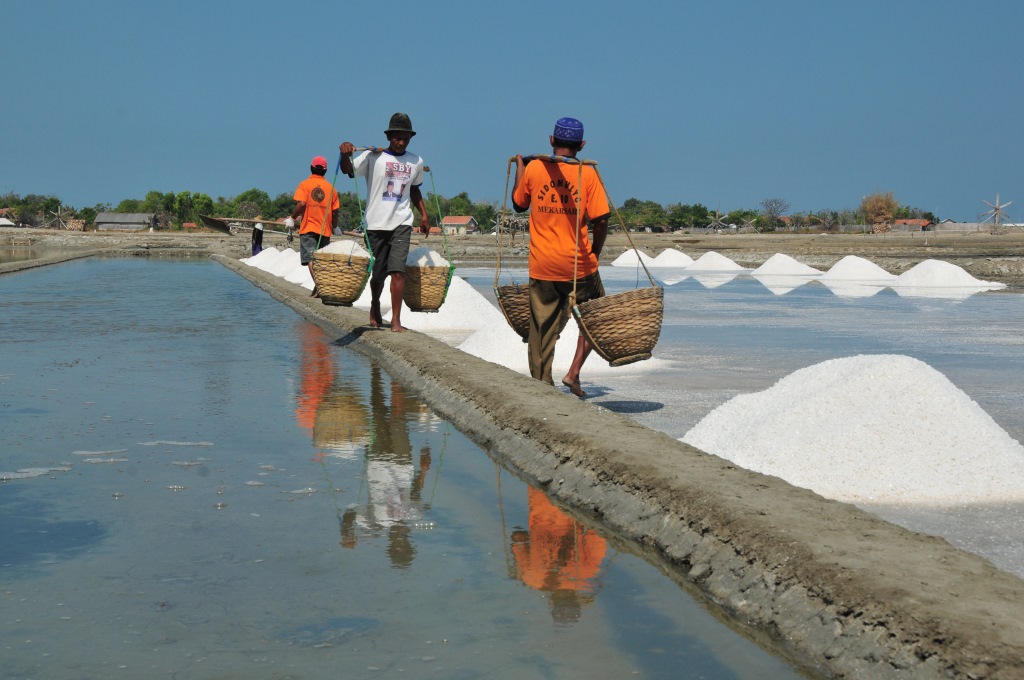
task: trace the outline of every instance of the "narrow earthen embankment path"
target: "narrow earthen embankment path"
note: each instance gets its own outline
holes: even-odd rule
[[[901,529],[847,504],[830,501],[775,478],[753,473],[509,370],[468,355],[421,334],[367,329],[364,310],[324,306],[304,289],[224,256],[213,257],[358,351],[382,363],[399,381],[418,390],[437,412],[549,494],[605,527],[664,565],[682,585],[702,594],[724,617],[794,663],[822,676],[853,678],[1024,678],[1024,582],[974,555],[951,547],[946,541]]]

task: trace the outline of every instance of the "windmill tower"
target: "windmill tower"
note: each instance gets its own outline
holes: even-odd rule
[[[716,208],[712,222],[708,225],[710,229],[718,230],[723,229],[727,227],[727,225],[721,221],[722,216]]]
[[[68,226],[62,217],[62,208],[59,204],[56,212],[50,211],[48,214],[54,217],[43,225],[46,228],[58,228],[68,230]]]
[[[983,214],[983,219],[980,224],[984,224],[990,221],[993,223],[993,227],[995,231],[999,230],[1002,223],[1009,221],[1008,216],[1004,209],[1012,204],[1012,200],[1001,204],[998,192],[994,204],[983,200],[982,202],[989,206],[991,209]]]

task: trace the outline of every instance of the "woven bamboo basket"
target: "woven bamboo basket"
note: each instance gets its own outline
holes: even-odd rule
[[[663,317],[663,289],[658,285],[598,298],[572,307],[581,331],[597,353],[614,367],[621,366],[651,358],[651,353],[659,338]]]
[[[368,407],[352,394],[340,391],[327,394],[317,409],[313,432],[313,444],[318,447],[341,447],[358,445],[369,441],[370,431]]]
[[[411,311],[420,312],[437,312],[445,299],[453,268],[449,266],[415,266],[407,265],[405,285],[403,298],[406,305]]]
[[[523,342],[528,342],[531,313],[530,311],[529,284],[513,284],[494,287],[494,290],[498,304],[511,328],[522,338]],[[564,328],[569,319],[569,313],[567,309],[560,322],[559,329],[559,335]]]
[[[312,276],[320,299],[325,305],[350,306],[361,295],[369,276],[370,258],[354,255],[338,254],[315,252],[311,261]]]

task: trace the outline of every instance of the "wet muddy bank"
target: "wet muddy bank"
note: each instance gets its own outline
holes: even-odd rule
[[[1018,619],[1024,600],[1024,582],[974,555],[953,548],[943,540],[904,530],[850,505],[830,501],[774,478],[745,471],[614,413],[576,399],[522,375],[468,355],[419,333],[396,334],[366,328],[364,310],[323,306],[307,290],[223,256],[216,259],[358,351],[382,363],[397,379],[420,392],[436,411],[542,489],[658,559],[675,578],[703,594],[720,613],[797,664],[829,677],[956,678],[1018,678],[1024,653],[1024,627]]]

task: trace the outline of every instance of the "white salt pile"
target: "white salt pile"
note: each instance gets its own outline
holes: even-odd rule
[[[764,276],[768,275],[779,276],[817,276],[823,272],[804,264],[792,257],[781,253],[776,253],[751,273],[754,276]]]
[[[785,254],[776,253],[750,274],[775,295],[783,295],[806,283],[821,274],[819,270],[804,264]]]
[[[745,269],[730,259],[714,251],[710,251],[705,253],[687,267],[689,271],[741,271]]]
[[[921,262],[899,276],[894,286],[933,287],[955,287],[982,288],[988,290],[1004,288],[1006,284],[1000,283],[983,281],[974,277],[961,267],[948,262],[931,259]]]
[[[303,266],[299,264],[294,267],[282,277],[287,281],[299,285],[308,290],[313,290],[315,284],[308,266]]]
[[[896,355],[858,356],[827,361],[793,373],[763,392],[737,396],[710,413],[680,440],[748,469],[775,476],[833,499],[861,503],[958,505],[971,503],[1016,502],[1024,500],[1024,448],[1004,431],[980,407],[939,372],[917,359]]]
[[[624,252],[610,264],[615,267],[638,266],[641,262],[648,266],[652,265],[654,259],[642,252],[634,249],[629,249]]]
[[[410,266],[448,266],[451,264],[438,253],[428,247],[421,247],[412,250],[408,253],[406,264]]]
[[[897,277],[867,259],[857,256],[850,255],[844,257],[819,278],[823,281],[861,281],[884,282],[895,281]]]
[[[332,240],[332,242],[317,252],[328,254],[346,255],[358,257],[369,257],[370,255],[360,243],[350,239],[344,239],[336,241]]]
[[[689,256],[675,249],[664,249],[649,264],[649,266],[656,267],[687,267],[693,264],[694,260]]]

